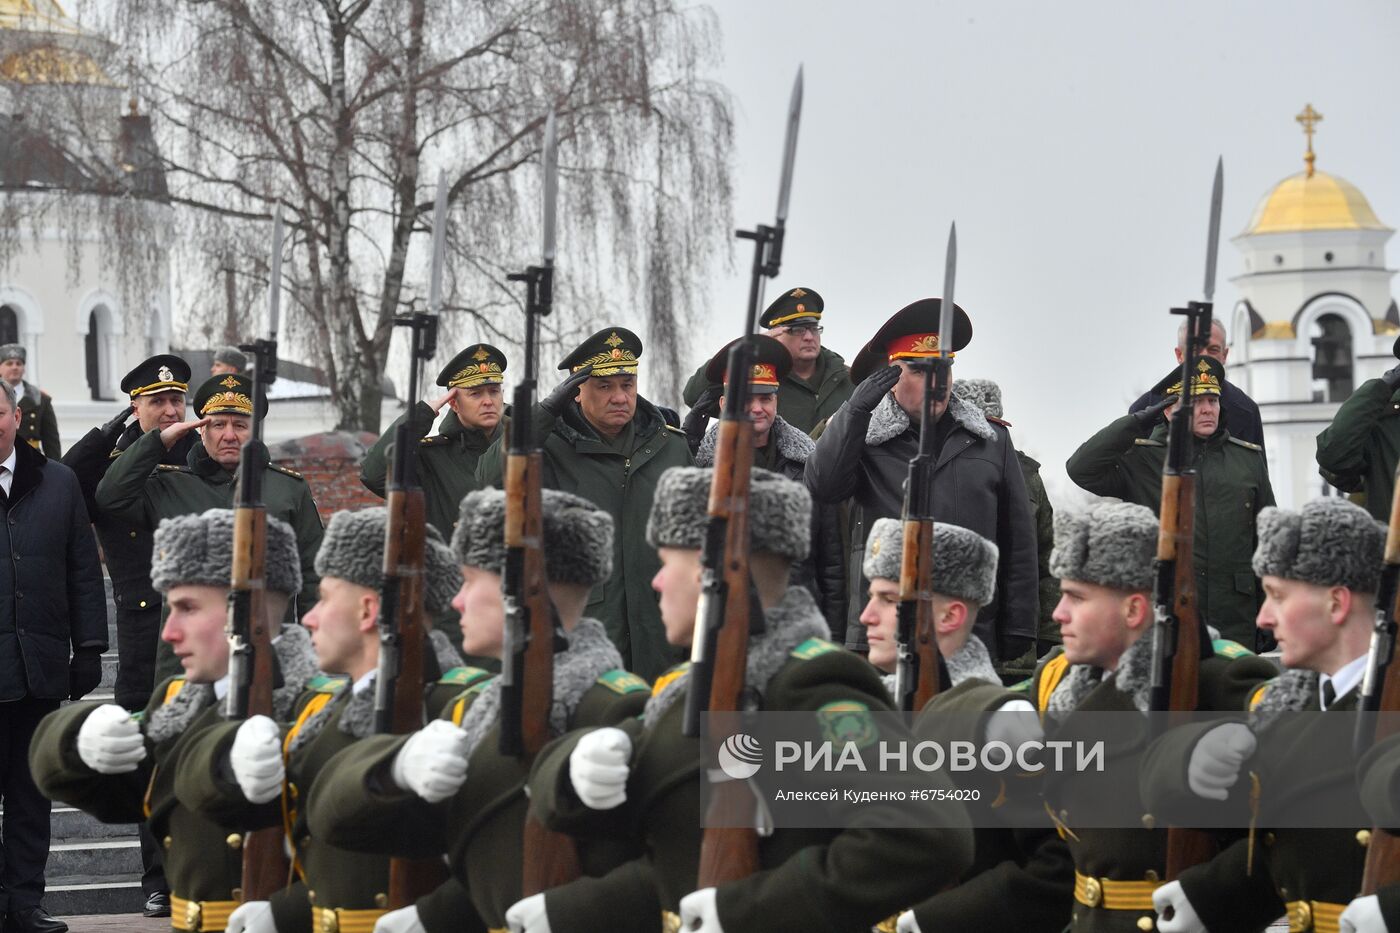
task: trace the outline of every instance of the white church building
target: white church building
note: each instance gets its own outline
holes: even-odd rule
[[[1281,181],[1261,198],[1245,230],[1232,240],[1243,255],[1243,272],[1232,280],[1240,295],[1230,315],[1218,314],[1228,325],[1231,344],[1226,377],[1255,400],[1261,411],[1271,482],[1279,505],[1296,507],[1315,496],[1340,494],[1320,477],[1315,459],[1316,435],[1330,423],[1339,406],[1361,382],[1377,377],[1397,363],[1392,347],[1400,333],[1400,312],[1389,288],[1394,271],[1386,266],[1385,247],[1394,230],[1381,222],[1360,190],[1350,182],[1316,168],[1312,142],[1314,126],[1321,118],[1309,105],[1298,118],[1307,135],[1306,169]]]

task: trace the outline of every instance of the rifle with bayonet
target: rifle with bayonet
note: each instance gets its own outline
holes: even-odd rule
[[[265,576],[267,514],[261,495],[268,459],[262,438],[267,389],[276,378],[277,344],[280,304],[283,227],[280,206],[274,218],[269,283],[269,335],[241,348],[253,357],[251,433],[240,452],[234,512],[233,557],[226,632],[229,643],[229,689],[225,699],[224,717],[235,720],[257,715],[274,716],[273,692],[278,674],[273,656],[271,624],[266,603]],[[242,845],[242,900],[265,900],[287,883],[290,869],[283,845],[283,830],[279,825],[246,833]]]
[[[894,697],[897,708],[906,711],[920,711],[943,687],[944,671],[936,639],[932,577],[932,561],[934,542],[933,477],[936,458],[933,449],[934,424],[931,413],[934,402],[947,402],[951,382],[956,264],[956,224],[951,225],[946,254],[944,289],[940,305],[938,356],[906,363],[923,370],[923,389],[918,451],[909,464],[902,514],[903,535],[896,643],[896,664]]]
[[[1181,371],[1180,400],[1169,427],[1167,452],[1163,470],[1159,519],[1160,525],[1155,573],[1149,713],[1154,731],[1188,720],[1198,705],[1200,660],[1212,654],[1211,640],[1199,615],[1194,563],[1194,527],[1196,515],[1193,418],[1195,402],[1192,390],[1197,357],[1208,342],[1213,320],[1213,300],[1223,188],[1223,161],[1218,161],[1213,186],[1208,236],[1204,301],[1191,301],[1186,308],[1172,309],[1172,314],[1186,317],[1186,330]],[[1209,859],[1215,848],[1211,835],[1200,830],[1171,827],[1168,832],[1166,879],[1173,880],[1186,868]]]
[[[380,643],[374,695],[374,730],[381,734],[408,734],[424,727],[424,657],[429,625],[424,611],[426,533],[425,498],[418,470],[419,442],[406,416],[395,429],[394,445],[386,488],[387,523],[383,556],[383,583],[378,624]],[[444,176],[439,177],[434,205],[428,310],[397,316],[393,325],[410,329],[408,406],[417,404],[421,389],[423,364],[435,354],[446,231],[447,184]],[[447,879],[441,860],[393,858],[390,863],[388,899],[390,910],[409,906]]]
[[[506,498],[505,531],[506,557],[502,582],[506,613],[503,648],[499,747],[502,754],[531,761],[549,740],[554,681],[554,655],[568,645],[548,593],[542,519],[543,439],[534,437],[531,413],[535,397],[540,320],[552,312],[558,174],[556,117],[552,111],[546,119],[542,156],[543,178],[543,244],[540,263],[507,278],[526,284],[524,375],[514,391],[504,483]],[[570,836],[548,831],[533,815],[527,815],[523,839],[522,893],[527,897],[568,882],[581,875],[576,847]]]
[[[702,551],[702,591],[697,611],[683,731],[686,736],[700,736],[701,716],[707,712],[742,711],[749,638],[764,631],[764,617],[749,570],[750,537],[747,508],[753,457],[753,427],[748,415],[750,381],[756,354],[751,338],[761,307],[763,280],[777,276],[780,266],[802,103],[803,77],[800,67],[791,97],[776,223],[736,232],[738,237],[755,243],[749,302],[744,311],[742,336],[729,350],[724,404],[718,429],[705,544]],[[751,875],[759,869],[757,835],[753,825],[754,796],[744,782],[726,781],[710,785],[708,826],[703,833],[697,888],[713,887]]]

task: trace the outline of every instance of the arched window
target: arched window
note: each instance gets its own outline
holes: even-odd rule
[[[106,305],[100,303],[90,311],[87,322],[87,329],[84,339],[86,381],[93,401],[113,399],[111,388],[113,365],[112,313]]]
[[[1354,368],[1351,329],[1340,315],[1328,313],[1318,317],[1314,323],[1311,341],[1313,348],[1312,376],[1313,380],[1313,400],[1323,402],[1341,402],[1350,396],[1354,386],[1353,378]]]
[[[18,318],[15,309],[7,305],[0,305],[0,344],[13,344],[19,342]]]

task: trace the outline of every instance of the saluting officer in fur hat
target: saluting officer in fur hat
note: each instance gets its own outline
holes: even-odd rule
[[[645,523],[657,479],[666,468],[692,463],[684,432],[668,425],[658,407],[638,394],[637,382],[642,343],[635,333],[621,327],[606,327],[586,339],[558,365],[569,374],[533,411],[535,436],[543,449],[544,485],[579,495],[610,515],[616,527],[611,579],[595,590],[587,613],[605,623],[628,669],[650,679],[676,661],[676,653],[666,644],[650,582],[659,566],[655,553],[645,542]],[[477,477],[482,486],[501,486],[506,445],[502,437],[480,459]]]
[[[154,529],[162,519],[233,506],[241,446],[251,438],[253,410],[252,381],[248,376],[229,374],[208,378],[194,394],[196,417],[146,432],[114,460],[99,484],[95,496],[98,509],[141,528]],[[270,462],[263,476],[262,496],[268,515],[286,522],[296,534],[303,585],[297,604],[298,615],[304,614],[316,600],[315,555],[322,539],[322,523],[306,481],[298,472]],[[174,465],[163,462],[173,447],[198,428],[200,443],[191,446],[185,465]],[[174,671],[173,658],[163,644],[157,653],[157,679]]]
[[[21,418],[18,436],[36,449],[40,449],[49,458],[58,459],[61,454],[61,443],[51,396],[24,378],[27,362],[26,348],[18,344],[7,344],[0,347],[0,377],[12,387],[18,401]]]

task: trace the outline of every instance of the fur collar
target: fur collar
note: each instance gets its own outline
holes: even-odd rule
[[[780,417],[776,417],[770,430],[770,442],[776,443],[779,454],[785,459],[795,463],[804,464],[815,449],[815,443],[810,436],[800,431]],[[716,422],[710,426],[695,454],[696,466],[707,467],[713,466],[718,437],[719,424]]]
[[[555,421],[552,430],[571,444],[575,444],[581,440],[601,441],[597,433],[587,421],[576,402],[572,402],[565,406],[565,410]],[[649,438],[666,427],[666,421],[656,405],[638,394],[633,421],[635,436],[638,440]]]
[[[159,744],[182,734],[186,727],[206,708],[214,702],[215,697],[213,684],[198,684],[186,681],[174,697],[153,712],[146,724],[146,736],[153,744]]]
[[[1250,727],[1256,731],[1267,729],[1285,712],[1310,710],[1315,711],[1319,709],[1319,675],[1313,671],[1302,669],[1288,669],[1269,681],[1257,707],[1250,712]]]
[[[1123,655],[1117,669],[1112,676],[1112,685],[1131,699],[1136,709],[1145,714],[1149,709],[1152,644],[1150,633],[1138,639]],[[1105,680],[1105,671],[1086,664],[1071,666],[1069,673],[1056,688],[1048,702],[1046,710],[1057,713],[1067,713],[1073,711]]]
[[[745,678],[748,709],[762,709],[762,697],[770,680],[784,666],[793,650],[810,638],[830,638],[830,629],[807,588],[794,586],[788,588],[780,603],[765,613],[765,631],[749,641]],[[651,728],[677,699],[684,694],[689,678],[688,668],[647,701],[643,716],[644,726]]]
[[[1001,678],[996,672],[984,643],[975,635],[971,635],[963,647],[952,655],[944,658],[944,663],[949,675],[950,685],[954,687],[966,681],[978,680],[995,685],[1001,683]],[[881,680],[888,695],[893,699],[895,686],[895,673],[881,674]]]
[[[428,632],[429,641],[437,663],[439,676],[444,674],[456,667],[461,666],[465,663],[464,659],[452,644],[446,633],[432,627]]]
[[[909,416],[894,400],[893,396],[887,394],[876,408],[870,419],[866,434],[867,446],[879,446],[903,434],[911,425]],[[979,439],[989,441],[995,437],[995,430],[981,411],[954,395],[950,400],[945,415],[953,418],[958,425]]]
[[[554,686],[550,722],[551,732],[558,736],[568,731],[575,711],[585,692],[607,671],[623,668],[622,657],[608,637],[601,621],[583,617],[568,636],[568,649],[555,655],[553,672]],[[501,677],[494,677],[468,708],[462,727],[467,736],[467,758],[499,720]]]

